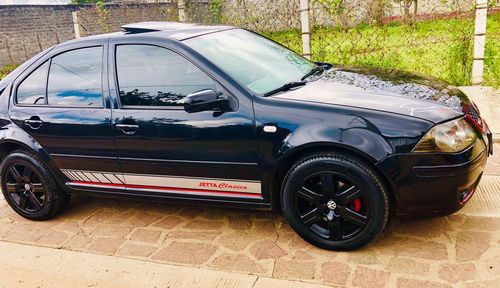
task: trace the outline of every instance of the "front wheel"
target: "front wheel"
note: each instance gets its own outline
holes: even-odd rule
[[[346,154],[336,153],[320,153],[303,158],[293,166],[285,178],[282,191],[282,207],[285,216],[294,230],[305,240],[321,248],[332,250],[352,250],[363,246],[380,236],[387,222],[389,211],[389,204],[387,192],[381,180],[369,166],[356,158]]]

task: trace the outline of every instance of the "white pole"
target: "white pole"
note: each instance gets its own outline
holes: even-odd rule
[[[72,13],[72,18],[74,27],[75,37],[75,38],[79,38],[81,37],[80,30],[80,25],[78,21],[78,13],[79,12],[75,11],[73,12]]]
[[[185,9],[185,1],[183,0],[178,0],[178,11],[179,21],[182,22],[186,22],[187,20]]]
[[[488,0],[476,0],[475,30],[474,33],[474,57],[472,69],[472,78],[471,80],[473,85],[480,85],[483,81],[484,61],[484,57],[486,34],[486,25],[488,4]]]
[[[310,19],[310,9],[309,0],[300,0],[300,10],[301,20],[302,42],[302,50],[303,56],[309,59],[311,59],[311,43],[310,38],[311,40]]]

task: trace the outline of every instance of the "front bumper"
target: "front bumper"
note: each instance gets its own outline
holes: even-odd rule
[[[481,178],[488,156],[492,152],[491,148],[490,133],[480,136],[475,143],[465,150],[459,153],[450,154],[434,153],[418,153],[398,154],[389,156],[375,165],[385,173],[390,182],[394,192],[397,204],[397,213],[402,216],[409,215],[423,216],[442,215],[450,214],[462,208],[473,194]]]

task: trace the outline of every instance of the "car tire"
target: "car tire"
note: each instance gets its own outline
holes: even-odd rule
[[[69,205],[70,195],[64,192],[57,184],[48,166],[35,155],[23,150],[16,150],[5,157],[0,166],[2,192],[7,203],[20,215],[31,220],[44,220],[52,218]]]
[[[283,213],[294,230],[305,240],[312,244],[325,249],[343,251],[357,249],[373,241],[381,235],[388,220],[389,212],[389,202],[387,190],[381,180],[370,166],[353,156],[343,153],[318,153],[306,157],[298,161],[289,171],[285,177],[282,187],[281,201]]]

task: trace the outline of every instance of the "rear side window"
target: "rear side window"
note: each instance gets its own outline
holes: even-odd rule
[[[206,89],[210,89],[215,90],[215,82],[202,71],[188,60],[176,53],[168,49],[155,46],[145,45],[119,45],[116,50],[116,66],[121,105],[152,106],[179,106],[183,105],[185,97],[191,93]]]
[[[47,61],[33,72],[26,78],[22,81],[17,90],[17,104],[36,105],[41,105],[45,104],[46,82],[48,69],[49,67],[49,62]]]
[[[91,47],[74,50],[61,54],[52,58],[49,74],[47,91],[48,99],[47,98],[48,105],[55,106],[86,107],[95,106],[103,106],[102,93],[102,76],[101,72],[102,66],[102,47]]]

